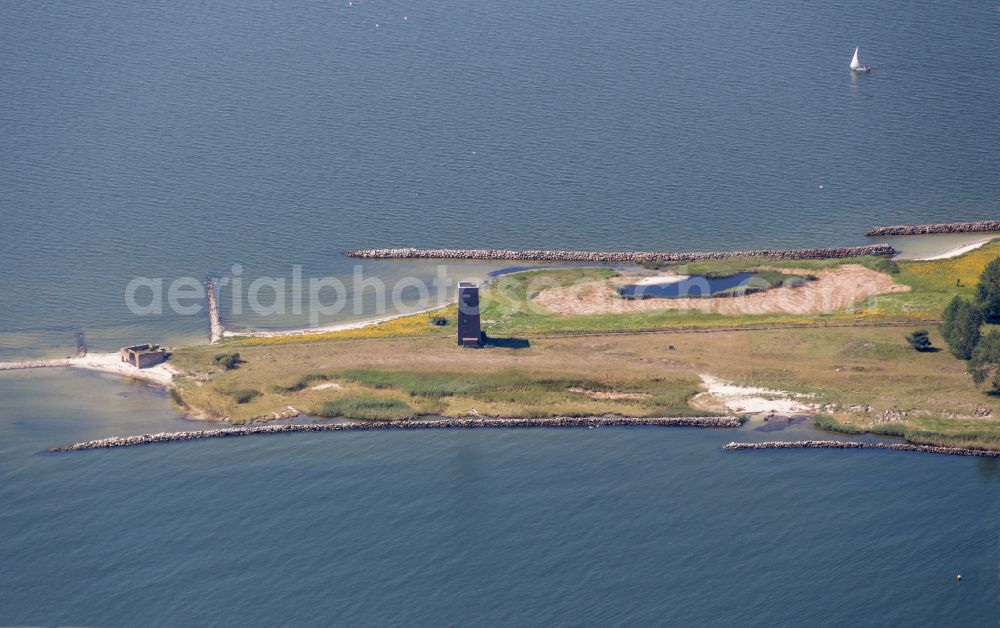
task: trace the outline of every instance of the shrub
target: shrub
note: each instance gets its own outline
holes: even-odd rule
[[[432,316],[429,320],[431,325],[436,326],[446,326],[448,323],[448,319],[442,316]]]
[[[972,303],[956,295],[943,312],[943,321],[940,327],[941,332],[949,346],[951,353],[957,358],[966,360],[971,358],[974,350],[981,337],[980,328],[983,322],[981,310]]]
[[[255,389],[244,389],[236,391],[232,394],[234,401],[238,404],[244,404],[261,395],[259,391]]]
[[[894,275],[900,273],[900,267],[894,260],[887,258],[881,258],[874,266],[875,270],[887,274]]]
[[[976,292],[976,303],[982,311],[985,318],[990,321],[1000,321],[1000,258],[996,258],[987,264],[980,277]]]
[[[286,394],[301,391],[314,382],[319,381],[325,381],[329,379],[328,375],[321,373],[307,374],[301,377],[295,382],[289,385],[277,385],[271,386],[271,391],[280,394]]]
[[[168,393],[170,397],[178,406],[185,407],[185,404],[179,391],[175,388],[171,387]]]
[[[245,361],[240,358],[240,354],[236,352],[230,353],[223,353],[215,355],[213,359],[213,364],[220,366],[225,370],[231,370],[236,368]]]
[[[866,429],[849,424],[840,422],[828,415],[817,415],[814,419],[814,426],[818,429],[847,434],[860,434],[865,433]]]
[[[919,352],[924,352],[932,350],[932,344],[928,336],[928,330],[917,330],[906,337],[907,341],[913,349]]]
[[[1000,331],[994,330],[984,336],[973,351],[969,365],[969,371],[975,383],[979,385],[992,377],[990,392],[995,394],[1000,393]]]

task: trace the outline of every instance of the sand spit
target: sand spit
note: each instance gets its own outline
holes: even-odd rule
[[[723,252],[597,252],[554,250],[455,249],[419,249],[413,248],[349,250],[344,253],[349,257],[373,259],[455,259],[541,261],[613,263],[675,262],[736,258],[734,257],[762,257],[787,260],[844,258],[868,255],[891,256],[896,253],[892,246],[882,244],[868,246],[801,249],[769,249]]]
[[[273,338],[282,337],[307,336],[326,333],[359,329],[374,326],[398,319],[431,312],[448,307],[453,302],[447,302],[442,304],[416,311],[407,312],[378,318],[361,321],[326,326],[279,330],[261,330],[247,331],[225,330],[221,333],[223,337]]]
[[[979,241],[956,247],[940,254],[928,257],[917,258],[915,261],[930,261],[946,259],[960,256],[977,249],[985,245],[990,242],[993,238],[988,238]]]
[[[818,278],[799,287],[782,287],[733,298],[671,298],[625,299],[620,297],[614,281],[605,280],[543,290],[535,297],[534,301],[559,315],[585,315],[615,313],[630,313],[657,310],[693,310],[730,315],[789,313],[794,314],[827,313],[846,308],[875,295],[909,291],[911,287],[895,283],[891,276],[856,264],[846,264],[837,268],[813,271],[790,269],[781,269],[789,273],[813,274]]]
[[[948,223],[909,225],[881,226],[876,227],[865,233],[867,237],[903,235],[916,235],[946,233],[989,232],[1000,232],[1000,221],[974,221],[976,222]]]
[[[280,433],[342,431],[494,428],[526,428],[530,427],[573,428],[615,426],[634,426],[730,428],[739,428],[742,424],[742,419],[734,416],[645,418],[603,416],[599,417],[561,417],[532,419],[474,418],[380,422],[276,425],[150,434],[99,439],[50,449],[51,452],[62,452],[135,446],[159,443]]]
[[[730,451],[781,449],[873,449],[968,456],[991,457],[1000,457],[1000,451],[983,450],[977,449],[896,443],[868,442],[821,440],[809,440],[805,441],[774,441],[750,443],[731,442],[725,445],[722,449]]]
[[[119,353],[90,353],[83,356],[51,360],[42,360],[0,363],[0,371],[42,368],[51,368],[68,367],[92,370],[124,376],[165,387],[170,386],[174,375],[177,371],[167,363],[160,364],[149,368],[139,369],[128,363],[122,362]]]

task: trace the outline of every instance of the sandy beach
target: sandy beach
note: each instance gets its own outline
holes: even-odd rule
[[[994,238],[987,238],[982,240],[975,242],[958,246],[943,253],[933,256],[917,258],[917,261],[930,261],[950,258],[959,256],[979,248],[990,242]]]
[[[425,309],[372,319],[340,324],[316,327],[279,330],[265,330],[243,331],[223,330],[222,337],[259,337],[263,338],[293,336],[303,336],[358,329],[376,325],[405,317],[431,312],[445,308],[454,303],[450,301],[439,305]]]
[[[143,369],[139,369],[132,365],[121,361],[120,355],[116,353],[91,353],[84,356],[59,359],[0,363],[0,371],[40,368],[78,368],[103,372],[128,377],[160,386],[169,387],[177,370],[167,363]]]

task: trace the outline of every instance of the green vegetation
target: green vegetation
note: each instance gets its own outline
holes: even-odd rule
[[[901,271],[899,264],[896,261],[886,258],[882,258],[874,265],[874,269],[885,274],[896,275]]]
[[[169,395],[174,403],[183,408],[186,406],[181,394],[177,388],[171,386],[168,390]]]
[[[245,404],[262,394],[256,389],[242,389],[232,393],[233,400],[238,404]]]
[[[1000,394],[1000,331],[992,330],[977,344],[972,353],[969,365],[969,370],[974,382],[979,386],[992,377],[989,392],[993,394]]]
[[[304,375],[291,384],[287,385],[275,385],[271,387],[271,391],[280,394],[297,392],[319,381],[324,381],[329,379],[328,375],[321,373],[310,373]]]
[[[855,435],[867,433],[870,429],[849,423],[841,423],[831,416],[822,414],[814,417],[814,425],[819,429],[839,433]]]
[[[983,320],[981,310],[971,302],[956,296],[945,309],[942,315],[943,321],[940,326],[941,332],[949,346],[950,351],[956,358],[964,360],[970,359],[975,348],[980,339]]]
[[[981,309],[983,316],[987,321],[994,322],[1000,321],[1000,256],[987,264],[980,278],[976,291],[976,305]]]
[[[899,261],[894,281],[911,287],[909,292],[891,293],[848,309],[824,314],[725,315],[673,310],[582,316],[556,316],[532,299],[545,288],[571,286],[585,292],[617,277],[609,268],[552,268],[504,276],[483,290],[481,317],[488,336],[499,339],[530,338],[529,349],[516,350],[502,343],[479,351],[462,350],[453,345],[455,306],[365,328],[310,337],[257,338],[226,342],[241,367],[228,370],[215,360],[219,347],[197,347],[176,351],[172,363],[185,374],[176,379],[176,393],[193,413],[228,418],[234,423],[271,417],[291,406],[311,414],[383,421],[419,415],[528,417],[566,415],[674,416],[724,411],[704,398],[691,401],[701,389],[699,375],[708,374],[738,383],[808,394],[825,415],[818,420],[819,427],[902,437],[914,442],[1000,449],[1000,396],[983,395],[969,376],[967,366],[986,383],[996,378],[1000,342],[987,325],[977,353],[973,321],[979,276],[1000,253],[999,241],[957,258],[922,262]],[[806,282],[812,273],[853,262],[874,269],[882,258],[782,261],[751,259],[702,262],[672,269],[685,274],[791,271]],[[969,351],[970,363],[955,360],[949,352],[920,351],[942,343],[942,334],[925,323],[948,318],[940,331]],[[855,324],[914,323],[908,327],[851,327]],[[741,330],[691,334],[677,330],[721,329]],[[239,403],[240,391],[262,391]],[[645,334],[600,335],[606,332],[654,332]],[[434,315],[447,321],[437,326]]]
[[[907,341],[917,352],[923,352],[932,350],[932,344],[927,330],[917,330],[905,337]]]
[[[429,321],[431,325],[440,327],[448,325],[448,319],[442,316],[432,316]]]
[[[918,328],[867,327],[815,328],[800,329],[532,338],[530,350],[494,348],[475,351],[456,348],[450,338],[358,339],[245,347],[246,367],[222,372],[212,364],[213,348],[197,347],[176,351],[175,365],[189,375],[177,379],[177,387],[192,411],[241,423],[255,418],[266,419],[290,405],[313,415],[385,420],[421,415],[534,417],[568,415],[674,416],[726,412],[702,399],[691,401],[701,389],[699,375],[705,373],[740,384],[810,394],[809,402],[825,409],[820,427],[882,434],[933,443],[1000,448],[1000,398],[983,395],[966,373],[966,363],[954,359],[948,352],[915,352],[904,337]],[[265,391],[244,404],[236,403],[232,393],[246,389]],[[932,329],[927,337],[936,345],[942,338]],[[330,385],[301,387],[298,383],[324,382]]]
[[[378,397],[370,395],[355,395],[341,398],[323,403],[315,413],[319,416],[330,418],[340,417],[363,420],[399,420],[415,417],[415,411],[408,404],[398,399]]]
[[[221,353],[214,356],[213,363],[221,367],[225,370],[231,370],[237,368],[243,362],[240,357],[240,353],[235,352],[229,353]]]

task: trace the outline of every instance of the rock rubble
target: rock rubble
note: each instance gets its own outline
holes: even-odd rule
[[[868,231],[865,235],[869,237],[904,235],[915,235],[945,233],[988,232],[1000,232],[1000,221],[975,221],[977,222],[947,223],[912,225],[878,226]]]
[[[930,453],[954,455],[990,457],[1000,457],[1000,451],[983,450],[977,449],[896,443],[843,441],[829,440],[807,440],[805,441],[772,441],[749,443],[751,442],[731,442],[725,445],[722,449],[731,451],[750,450],[785,449],[874,449]]]
[[[452,419],[373,422],[331,423],[276,425],[224,428],[210,430],[171,432],[105,438],[49,449],[52,453],[145,445],[159,443],[280,433],[305,432],[389,430],[488,428],[511,428],[548,427],[569,428],[636,425],[723,428],[736,428],[742,426],[743,418],[732,416],[695,417],[665,417],[649,418],[603,416],[599,417],[564,417],[524,419],[491,418],[487,417]]]
[[[891,256],[895,254],[893,247],[883,244],[853,247],[794,249],[789,250],[767,249],[725,252],[597,252],[552,250],[466,249],[442,249],[392,248],[348,250],[344,254],[350,257],[369,259],[451,259],[574,262],[615,263],[678,262],[725,259],[737,257],[758,257],[793,260],[844,258],[867,255],[882,256]]]

